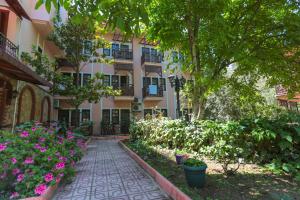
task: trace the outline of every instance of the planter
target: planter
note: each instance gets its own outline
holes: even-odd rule
[[[183,164],[184,160],[187,156],[183,154],[177,154],[175,155],[176,159],[176,163],[179,165]]]
[[[207,166],[194,167],[183,165],[183,166],[185,173],[186,180],[189,186],[192,187],[200,188],[204,187],[205,183],[205,178],[206,170]]]

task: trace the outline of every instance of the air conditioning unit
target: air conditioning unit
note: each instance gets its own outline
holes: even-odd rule
[[[132,112],[141,112],[142,110],[142,100],[137,98],[135,98],[133,102],[131,104],[131,108]]]
[[[54,99],[53,103],[53,107],[56,109],[59,109],[60,107],[60,103],[59,99]]]

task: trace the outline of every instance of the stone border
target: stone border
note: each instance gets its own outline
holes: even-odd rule
[[[60,181],[58,181],[55,185],[48,187],[46,191],[43,195],[36,197],[29,197],[21,200],[51,200],[55,193],[59,185]],[[91,140],[91,138],[89,138],[85,143],[87,147],[88,144]],[[88,152],[87,151],[87,148],[83,150],[84,153]]]
[[[130,157],[136,161],[144,170],[148,172],[151,176],[158,184],[172,199],[177,200],[192,200],[191,198],[184,193],[168,180],[164,177],[158,172],[148,164],[134,152],[130,149],[120,140],[119,142],[118,142],[121,147],[128,153]]]

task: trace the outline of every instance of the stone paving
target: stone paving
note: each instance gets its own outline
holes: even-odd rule
[[[72,183],[60,188],[57,192],[54,197],[55,200],[169,200],[167,196],[147,173],[118,145],[117,140],[93,140],[88,146],[88,151],[79,163],[77,163],[77,175]]]

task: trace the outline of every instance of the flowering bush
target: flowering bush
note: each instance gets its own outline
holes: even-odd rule
[[[36,124],[31,127],[25,128],[15,133],[0,131],[0,185],[0,199],[7,199],[22,198],[30,196],[38,196],[44,194],[48,187],[55,184],[61,180],[61,178],[67,179],[73,177],[75,172],[74,169],[75,162],[81,158],[85,142],[81,139],[76,139],[71,131],[67,131],[65,135],[59,135],[55,129],[42,127]]]

